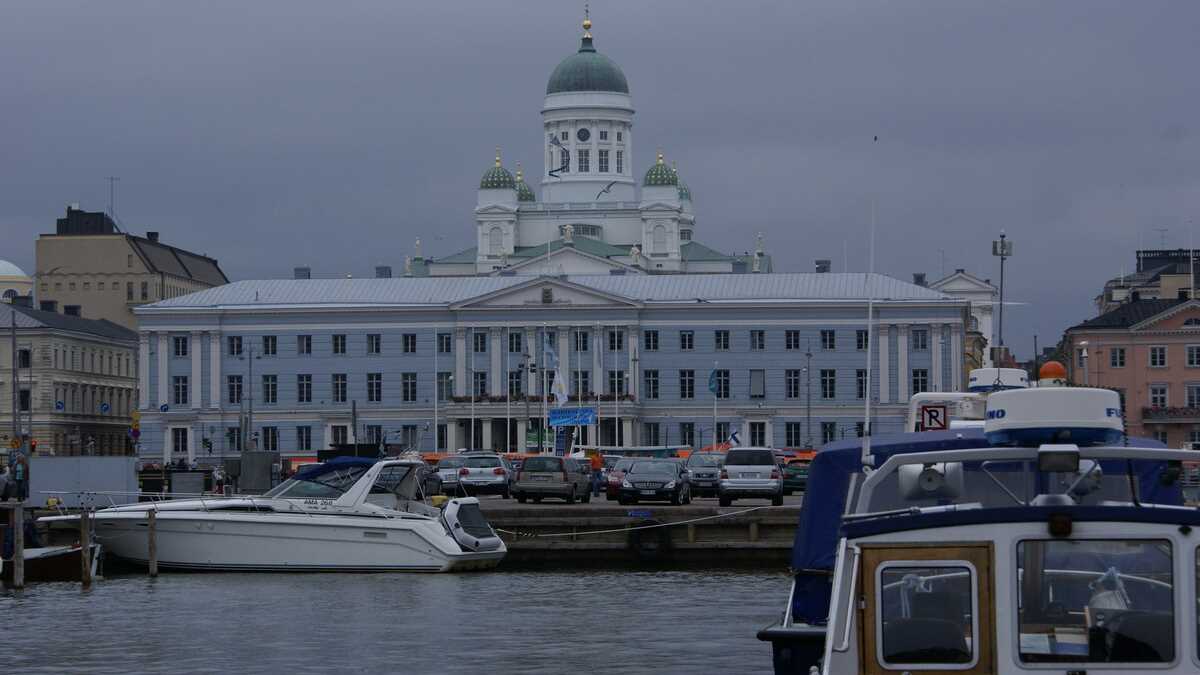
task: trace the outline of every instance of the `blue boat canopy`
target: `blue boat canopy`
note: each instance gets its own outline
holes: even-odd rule
[[[325,462],[304,466],[291,477],[298,480],[307,480],[325,473],[333,469],[347,469],[359,467],[368,468],[377,463],[379,459],[344,456],[331,459]]]

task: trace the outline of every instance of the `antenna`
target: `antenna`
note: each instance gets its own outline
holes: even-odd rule
[[[872,350],[875,346],[873,332],[874,317],[873,308],[873,289],[871,285],[871,277],[874,272],[875,252],[876,206],[876,196],[872,194],[870,202],[870,229],[869,262],[868,272],[864,276],[865,289],[868,299],[867,317],[866,384],[861,462],[864,467],[873,467],[873,458],[871,450],[871,410]],[[875,135],[873,143],[879,140]]]
[[[1160,227],[1158,228],[1151,228],[1160,233],[1160,244],[1161,248],[1166,248],[1166,234],[1170,228]]]

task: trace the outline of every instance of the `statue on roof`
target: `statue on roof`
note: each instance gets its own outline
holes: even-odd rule
[[[573,244],[574,227],[570,224],[566,224],[563,229],[563,242],[566,244]]]
[[[630,255],[632,259],[632,264],[635,266],[641,266],[641,251],[638,246],[634,245],[630,251]]]

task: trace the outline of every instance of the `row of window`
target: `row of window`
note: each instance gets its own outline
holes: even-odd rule
[[[120,293],[121,282],[113,281],[106,288],[106,281],[97,281],[94,289],[98,292],[105,292],[109,290]],[[72,281],[66,283],[66,290],[75,291],[81,287],[83,291],[92,291],[92,283],[87,281],[78,283]],[[126,301],[135,301],[135,282],[125,282]],[[148,282],[144,281],[140,283],[140,299],[147,302],[150,298],[150,288]],[[54,282],[54,288],[55,292],[62,292],[64,288],[64,282]],[[39,289],[44,293],[49,293],[49,283],[42,282]],[[181,295],[190,292],[181,288],[177,295]]]
[[[572,330],[572,345],[575,352],[589,352],[592,348],[592,330]],[[607,330],[607,349],[614,352],[627,350],[626,331],[622,329]],[[727,351],[731,349],[731,331],[726,329],[713,330],[712,347],[714,351]],[[752,328],[748,331],[749,349],[758,351],[767,349],[767,331]],[[929,330],[917,329],[911,332],[910,348],[915,351],[929,350]],[[476,353],[488,353],[490,336],[488,331],[472,331],[471,348]],[[827,329],[819,332],[820,350],[831,351],[838,349],[838,331]],[[809,349],[810,345],[802,344],[801,330],[786,330],[784,344],[786,350]],[[646,351],[658,351],[660,347],[660,330],[644,330],[642,337],[642,348]],[[682,330],[678,332],[679,351],[691,351],[696,349],[696,330]],[[257,355],[272,356],[278,353],[277,335],[263,335]],[[190,336],[173,336],[173,355],[180,358],[187,357],[190,352]],[[508,346],[509,353],[519,354],[525,352],[524,332],[508,332]],[[240,357],[243,353],[245,337],[241,336],[227,336],[227,355]],[[383,335],[378,333],[365,335],[367,355],[382,353]],[[330,344],[331,353],[337,355],[347,354],[347,334],[332,334]],[[296,354],[312,355],[312,335],[297,335],[296,340]],[[417,335],[413,333],[401,334],[401,352],[406,353],[417,353]],[[439,353],[452,353],[452,338],[450,333],[437,333],[437,348]],[[856,350],[867,350],[868,332],[864,329],[856,329],[854,342]],[[556,344],[557,335],[556,331],[544,331],[545,339],[551,346]]]
[[[55,345],[52,349],[52,362],[55,369],[82,371],[106,375],[132,377],[132,355],[104,350],[70,347]],[[18,350],[19,368],[29,368],[31,364],[31,355],[29,350]]]
[[[590,136],[590,132],[585,128],[581,128],[578,132],[579,136],[581,142],[586,142]],[[609,141],[609,130],[598,130],[598,139],[601,141]],[[570,141],[570,132],[563,129],[560,133],[560,139],[563,141]],[[623,142],[623,131],[615,131],[616,142]]]
[[[1166,368],[1168,364],[1168,347],[1164,345],[1148,347],[1148,359],[1149,367],[1156,368]],[[1125,347],[1110,347],[1109,352],[1109,367],[1114,368],[1124,368],[1127,361],[1127,351]],[[1200,367],[1200,345],[1185,345],[1186,363],[1187,367]],[[1079,368],[1087,367],[1084,361],[1084,350],[1080,349],[1078,353]]]
[[[591,153],[589,149],[578,149],[576,153],[576,170],[581,173],[587,173],[591,171]],[[597,152],[597,173],[610,173],[610,150],[600,148]],[[566,173],[571,172],[570,151],[562,148],[559,152],[559,171]],[[615,173],[624,174],[624,152],[618,149],[615,153]],[[553,165],[553,150],[549,162]]]
[[[809,395],[810,382],[803,369],[789,369],[784,371],[785,395],[787,399],[799,399]],[[731,371],[727,369],[711,370],[707,387],[719,400],[731,398]],[[817,381],[817,395],[824,400],[835,400],[838,395],[838,371],[834,369],[820,369]],[[593,396],[591,370],[571,371],[570,393],[577,397]],[[660,399],[661,373],[656,369],[648,369],[643,372],[641,397],[647,400]],[[278,375],[263,374],[256,402],[271,404],[278,403]],[[691,369],[678,370],[678,390],[680,400],[696,399],[696,371]],[[333,403],[348,403],[348,374],[337,373],[330,376],[330,397]],[[189,405],[190,377],[180,375],[172,378],[172,405]],[[608,370],[606,394],[624,395],[628,393],[627,372],[623,370]],[[383,373],[366,373],[366,402],[383,402]],[[752,398],[766,398],[766,369],[750,369],[748,395]],[[400,373],[401,402],[416,402],[418,373],[413,372]],[[311,403],[313,399],[313,375],[299,373],[296,377],[296,403]],[[227,403],[236,405],[242,402],[244,380],[242,375],[227,375]],[[507,394],[513,398],[525,395],[525,370],[508,371]],[[437,375],[437,397],[439,401],[448,400],[453,393],[453,373],[440,371]],[[911,372],[911,392],[929,391],[930,375],[927,368],[913,368]],[[475,397],[489,396],[489,380],[487,371],[472,372],[471,390]],[[866,398],[867,374],[866,369],[855,369],[855,399]],[[555,371],[546,371],[546,387],[552,389],[555,376]],[[1200,385],[1196,385],[1196,402],[1200,405]],[[1193,394],[1189,387],[1189,406]],[[1161,405],[1166,406],[1164,391]]]
[[[245,438],[241,426],[226,426],[223,439],[203,439],[215,443],[219,440],[223,440],[223,450],[242,452],[247,440],[256,440],[259,445],[259,449],[274,452],[280,451],[280,427],[271,425],[261,426],[252,439]],[[396,441],[409,446],[416,446],[420,435],[420,427],[414,424],[404,424],[389,436],[382,425],[364,425],[364,438],[360,438],[358,442],[375,443]],[[313,445],[313,428],[307,424],[294,427],[294,446],[284,450],[299,451],[311,451],[315,449]],[[186,453],[188,447],[189,429],[181,427],[171,428],[172,451],[176,453]],[[345,425],[331,425],[329,444],[347,444],[350,440],[349,426]]]
[[[1164,408],[1170,406],[1170,385],[1162,383],[1148,385],[1149,399],[1149,405],[1152,407]],[[1200,407],[1200,383],[1186,383],[1184,388],[1186,407],[1193,408]]]

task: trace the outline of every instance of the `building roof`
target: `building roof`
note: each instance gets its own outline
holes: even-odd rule
[[[687,302],[710,303],[813,301],[864,301],[869,295],[880,301],[953,301],[950,297],[935,291],[880,274],[843,273],[770,274],[608,275],[431,277],[347,279],[285,279],[241,281],[139,307],[134,311],[141,314],[143,310],[225,308],[235,307],[351,305],[364,306],[445,306],[541,279],[558,279],[607,294],[648,303],[672,303]]]
[[[20,277],[28,279],[28,276],[15,264],[5,260],[0,260],[0,277]]]
[[[1141,300],[1124,304],[1104,314],[1071,327],[1066,330],[1106,329],[1115,328],[1128,328],[1159,314],[1182,302],[1187,302],[1187,300],[1171,299],[1158,299],[1154,300]]]
[[[27,329],[47,328],[87,334],[114,340],[136,342],[138,338],[136,333],[110,321],[91,319],[66,315],[55,312],[38,310],[16,305],[0,304],[0,327],[6,328],[11,325],[13,315],[15,312],[17,328]]]
[[[134,248],[152,272],[160,272],[191,279],[215,286],[228,283],[228,279],[219,267],[218,262],[214,259],[142,237],[134,235],[126,235]]]
[[[567,57],[554,70],[549,79],[546,90],[547,95],[566,92],[612,92],[629,94],[629,88],[624,73],[614,61],[596,51],[590,34],[584,34],[578,52]]]
[[[680,253],[683,260],[691,262],[714,261],[729,261],[733,257],[710,248],[694,240],[690,240],[681,243],[680,248]]]

